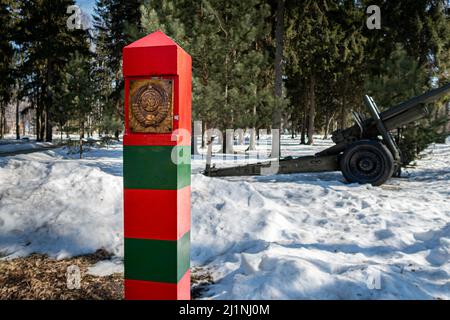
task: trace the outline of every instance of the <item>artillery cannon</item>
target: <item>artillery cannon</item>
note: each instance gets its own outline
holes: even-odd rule
[[[383,112],[379,110],[373,98],[367,95],[364,98],[364,102],[370,113],[370,118],[364,118],[360,113],[352,112],[355,123],[352,127],[332,132],[332,140],[336,144],[312,156],[290,157],[282,158],[277,161],[269,161],[227,168],[217,168],[211,165],[212,148],[208,148],[208,155],[206,169],[202,174],[212,177],[239,176],[253,176],[264,175],[270,172],[270,168],[276,168],[276,174],[323,172],[341,171],[346,180],[353,183],[369,183],[375,186],[381,185],[394,175],[400,171],[401,163],[401,152],[390,132],[390,131],[423,118],[428,114],[427,104],[440,98],[450,92],[450,83],[430,91],[392,107]]]

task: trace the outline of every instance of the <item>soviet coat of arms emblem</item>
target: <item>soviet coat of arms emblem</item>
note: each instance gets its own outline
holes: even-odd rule
[[[172,121],[173,117],[172,80],[162,79],[153,79],[149,80],[138,80],[130,81],[130,96],[129,123],[130,131],[138,133],[168,133],[172,132],[173,125]]]

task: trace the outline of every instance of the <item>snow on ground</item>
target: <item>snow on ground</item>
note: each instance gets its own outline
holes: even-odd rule
[[[106,260],[97,262],[97,263],[89,268],[88,269],[87,274],[101,277],[106,276],[117,273],[123,273],[124,269],[122,261],[116,258],[117,259],[110,260]]]
[[[8,153],[21,151],[39,149],[52,147],[53,145],[52,143],[46,142],[36,142],[34,141],[32,142],[28,140],[3,140],[5,141],[0,141],[0,155],[3,153]]]
[[[193,161],[192,196],[191,264],[204,272],[210,272],[215,281],[202,295],[208,299],[450,299],[450,144],[442,145],[437,144],[430,147],[416,168],[408,169],[403,179],[394,179],[381,187],[345,183],[340,173],[307,174],[220,179],[204,177],[199,172],[204,166],[204,159],[197,155]],[[47,253],[60,258],[105,248],[116,255],[116,260],[95,265],[91,271],[95,274],[106,274],[118,271],[117,258],[123,257],[122,224],[122,183],[121,146],[115,146],[109,149],[96,149],[85,154],[86,159],[76,160],[76,155],[68,157],[62,149],[0,159],[0,252],[11,258],[35,252]],[[282,151],[284,155],[311,154],[328,146],[330,141],[317,140],[317,146],[309,147],[284,137]],[[219,166],[230,164],[234,159],[222,160],[216,156],[213,160]],[[253,153],[250,158],[256,161]]]
[[[28,255],[33,252],[46,253],[59,258],[93,252],[97,249],[103,248],[117,255],[123,255],[122,226],[122,153],[121,146],[91,151],[83,160],[77,159],[77,155],[68,156],[65,149],[0,158],[0,252],[11,257]]]
[[[218,299],[405,299],[450,298],[450,145],[436,145],[427,150],[429,154],[417,167],[405,173],[408,179],[397,179],[382,187],[373,187],[369,185],[345,184],[340,173],[304,174],[247,178],[211,179],[198,174],[194,175],[192,202],[193,213],[192,224],[193,246],[191,256],[194,265],[206,266],[212,273],[217,283],[211,286],[205,296]]]

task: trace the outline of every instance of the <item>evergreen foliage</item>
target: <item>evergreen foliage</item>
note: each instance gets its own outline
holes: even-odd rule
[[[300,143],[314,143],[314,135],[320,133],[327,137],[333,130],[350,126],[351,110],[366,111],[361,101],[365,93],[371,94],[384,109],[450,80],[450,37],[449,2],[445,0],[414,0],[396,1],[374,0],[318,0],[251,0],[245,1],[197,0],[96,0],[91,30],[70,30],[66,24],[68,18],[67,7],[76,3],[72,0],[36,0],[24,1],[0,0],[0,20],[3,30],[0,42],[0,138],[6,130],[6,107],[14,98],[26,100],[29,105],[21,113],[33,110],[37,140],[51,140],[53,126],[67,133],[76,132],[89,135],[94,131],[106,135],[113,134],[118,138],[123,129],[123,97],[122,48],[136,39],[159,29],[168,34],[193,57],[193,120],[203,120],[203,129],[218,128],[225,134],[225,129],[264,129],[279,128],[295,137],[300,134]],[[405,155],[405,162],[412,161],[425,146],[444,135],[442,118],[449,115],[443,106],[448,98],[435,103],[433,112],[419,124],[399,129],[396,135]],[[382,15],[381,30],[369,30],[366,25],[368,5],[380,5]]]

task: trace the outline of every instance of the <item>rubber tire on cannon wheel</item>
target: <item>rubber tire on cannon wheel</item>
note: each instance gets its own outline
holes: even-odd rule
[[[355,183],[365,184],[369,183],[375,186],[379,186],[386,182],[394,174],[395,165],[393,157],[391,153],[385,145],[377,141],[368,140],[364,141],[359,141],[352,144],[348,147],[342,156],[340,162],[341,171],[348,182]]]

